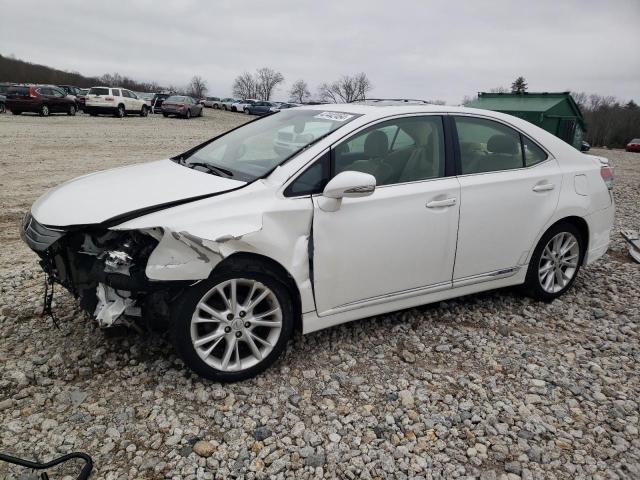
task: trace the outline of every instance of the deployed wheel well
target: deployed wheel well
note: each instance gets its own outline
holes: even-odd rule
[[[554,223],[549,229],[560,223],[567,223],[571,224],[579,230],[585,249],[584,249],[581,261],[583,261],[586,254],[588,250],[589,238],[589,230],[587,222],[583,218],[576,216],[570,216],[561,219]]]
[[[290,293],[294,309],[294,317],[295,321],[294,328],[302,332],[302,317],[300,292],[294,279],[289,273],[281,264],[270,258],[259,254],[252,253],[240,252],[231,255],[217,264],[212,273],[229,268],[236,270],[248,267],[257,267],[276,278],[286,286]]]

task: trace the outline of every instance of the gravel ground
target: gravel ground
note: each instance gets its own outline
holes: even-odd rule
[[[18,240],[18,226],[23,211],[46,188],[95,169],[166,157],[246,120],[243,116],[207,110],[205,118],[186,121],[157,118],[49,118],[0,116],[0,240],[4,247],[0,252],[0,451],[42,461],[78,449],[94,456],[94,478],[118,479],[305,478],[458,478],[511,479],[640,478],[639,404],[640,392],[640,267],[629,260],[622,238],[616,233],[609,253],[596,264],[584,269],[571,292],[550,304],[536,303],[511,290],[481,294],[356,322],[294,339],[284,358],[257,379],[230,385],[215,384],[193,376],[174,354],[168,339],[157,335],[106,336],[76,308],[70,295],[58,290],[55,299],[60,329],[41,317],[43,282],[34,257]],[[617,226],[640,228],[640,155],[614,151],[593,151],[611,158],[616,167]],[[0,465],[0,478],[20,478],[20,470]]]

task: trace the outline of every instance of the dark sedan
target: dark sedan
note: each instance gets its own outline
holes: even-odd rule
[[[244,112],[252,115],[264,115],[272,113],[271,108],[275,105],[273,102],[265,101],[256,101],[256,102],[245,105]]]
[[[202,116],[203,105],[199,103],[191,97],[185,96],[174,95],[163,101],[161,109],[164,117],[168,117],[170,115],[180,116],[187,119],[196,116]]]

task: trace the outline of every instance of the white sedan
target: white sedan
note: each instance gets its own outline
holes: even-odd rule
[[[68,182],[42,195],[24,218],[22,237],[37,254],[49,279],[66,287],[103,328],[118,325],[169,327],[176,349],[189,367],[202,376],[220,381],[244,380],[267,368],[281,355],[294,331],[307,333],[349,321],[491,289],[519,285],[534,298],[549,302],[569,290],[582,267],[599,259],[607,250],[613,222],[612,170],[606,159],[580,153],[565,142],[521,119],[490,111],[426,105],[374,106],[348,104],[308,106],[284,110],[238,128],[171,159],[100,172]],[[273,148],[284,131],[296,136],[294,149]]]

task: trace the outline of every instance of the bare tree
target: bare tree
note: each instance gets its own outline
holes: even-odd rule
[[[301,79],[294,82],[289,92],[290,97],[291,101],[299,103],[303,103],[310,96],[310,92],[307,83]]]
[[[509,93],[509,89],[503,86],[500,86],[489,89],[490,94],[491,93]]]
[[[268,67],[263,67],[256,71],[255,79],[257,95],[260,99],[266,101],[270,100],[272,93],[278,85],[284,82],[284,76],[280,73]]]
[[[366,95],[373,87],[365,73],[360,73],[353,76],[346,75],[331,83],[324,83],[320,85],[318,94],[321,100],[333,103],[348,103],[359,100],[366,100]]]
[[[204,97],[208,89],[206,85],[206,81],[200,76],[196,75],[192,77],[187,89],[189,95],[195,98],[199,99]]]
[[[253,98],[257,97],[257,86],[256,81],[252,74],[246,72],[235,78],[232,88],[232,91],[234,96],[242,99]]]

